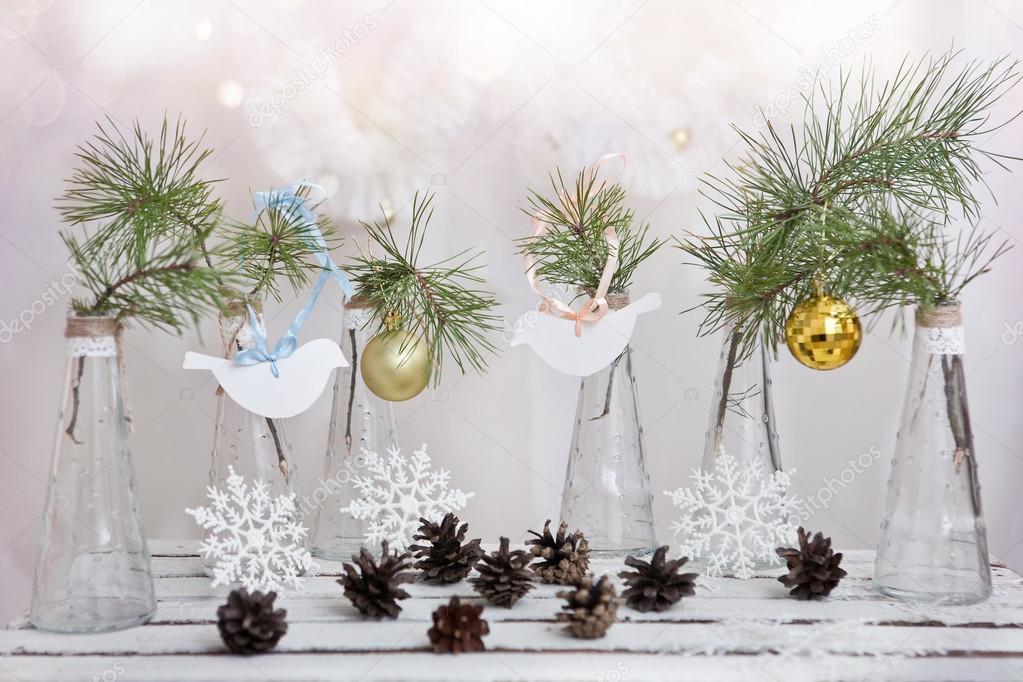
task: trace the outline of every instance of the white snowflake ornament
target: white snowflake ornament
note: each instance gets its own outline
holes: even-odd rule
[[[397,448],[389,448],[386,459],[375,452],[363,449],[363,464],[351,473],[351,483],[362,495],[340,510],[352,515],[355,519],[368,521],[365,533],[366,546],[374,547],[386,540],[392,550],[402,551],[411,544],[413,535],[420,525],[420,517],[439,522],[444,514],[462,509],[475,493],[466,493],[459,489],[449,489],[450,473],[443,469],[431,470],[431,460],[425,444],[410,457],[403,456]]]
[[[213,586],[239,583],[249,591],[279,591],[285,584],[296,589],[300,584],[302,575],[314,566],[310,552],[306,548],[307,528],[301,524],[294,493],[271,498],[265,481],[257,481],[250,487],[230,466],[226,492],[213,487],[207,488],[211,506],[185,510],[208,533],[200,545],[200,552],[204,557],[215,559]]]
[[[741,466],[732,455],[722,452],[716,456],[714,470],[694,469],[691,475],[693,486],[665,492],[684,515],[672,527],[676,535],[683,535],[680,551],[692,559],[705,561],[707,576],[733,575],[744,580],[752,576],[758,564],[782,565],[774,549],[780,546],[792,546],[798,526],[792,522],[802,503],[787,492],[792,480],[788,472],[776,471],[765,477],[762,463],[757,461]]]

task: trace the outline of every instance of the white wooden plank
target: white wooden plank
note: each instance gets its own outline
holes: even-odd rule
[[[664,679],[785,680],[866,678],[947,680],[1023,679],[1023,580],[997,561],[993,569],[995,593],[989,602],[965,607],[918,608],[886,599],[872,589],[873,552],[862,550],[847,551],[843,565],[850,575],[827,601],[804,603],[790,599],[773,575],[747,580],[699,578],[697,595],[664,614],[641,614],[625,608],[606,638],[594,641],[572,640],[552,620],[560,605],[553,597],[561,587],[541,585],[511,610],[487,607],[492,633],[485,641],[494,652],[472,657],[439,657],[424,653],[430,613],[453,594],[476,600],[470,585],[436,586],[414,583],[399,621],[364,621],[349,604],[335,581],[341,562],[324,562],[302,592],[282,595],[280,604],[289,610],[290,630],[275,655],[247,659],[225,655],[212,619],[229,589],[212,590],[199,568],[194,541],[150,541],[160,607],[152,625],[100,635],[60,635],[27,629],[0,633],[0,680],[103,679],[192,680],[281,679],[450,680],[543,679]],[[620,560],[595,559],[590,566],[594,573],[616,573],[623,568]],[[958,627],[917,627],[939,623]]]
[[[736,599],[790,600],[788,592],[775,578],[754,578],[747,580],[724,578],[701,578],[696,581],[697,596]],[[211,588],[209,577],[161,577],[154,582],[159,600],[212,598],[223,600],[230,590],[226,587]],[[873,589],[871,581],[865,580],[846,579],[830,594],[830,601],[858,600],[871,601],[891,601]],[[289,596],[312,598],[338,598],[343,591],[333,576],[307,577],[300,589],[287,591]],[[464,581],[453,585],[439,586],[415,582],[405,587],[414,598],[425,597],[476,596],[472,586]],[[1023,607],[1023,587],[1016,578],[1010,580],[998,579],[994,580],[994,595],[988,604],[996,603]],[[556,598],[556,593],[565,587],[540,584],[529,594],[534,598]],[[618,578],[613,580],[620,585]]]
[[[1001,605],[996,603],[952,608],[928,608],[916,607],[891,600],[867,601],[858,600],[801,602],[793,599],[764,600],[692,597],[667,611],[658,613],[642,613],[622,606],[618,617],[624,621],[692,622],[715,622],[737,620],[782,623],[830,622],[851,619],[866,623],[928,624],[938,622],[951,625],[1023,627],[1023,607]],[[288,610],[288,622],[359,621],[364,619],[339,592],[332,598],[280,598],[277,605]],[[181,599],[161,602],[152,624],[214,623],[220,601],[208,599]],[[478,596],[470,596],[464,601],[484,604],[489,621],[553,621],[561,605],[557,600],[526,597],[510,609],[486,605]],[[430,622],[432,611],[448,601],[447,597],[430,596],[402,600],[401,620]]]
[[[426,682],[489,682],[499,680],[529,680],[535,682],[584,682],[603,681],[693,682],[713,679],[722,682],[793,682],[861,679],[901,681],[920,680],[959,682],[1006,682],[1020,680],[1021,671],[1019,659],[986,659],[947,658],[929,659],[823,656],[803,659],[774,656],[741,657],[653,656],[610,654],[551,654],[491,653],[457,656],[423,654],[353,655],[321,654],[266,655],[257,657],[207,656],[133,658],[100,656],[66,658],[40,657],[17,657],[0,661],[0,682],[46,682],[66,680],[148,680],[152,682],[236,682],[265,679],[283,682],[298,681]]]
[[[720,589],[730,597],[747,596],[755,597],[762,590],[764,585],[778,585],[776,577],[785,573],[781,567],[769,574],[745,581],[729,578],[710,578],[702,575],[696,582],[704,588],[716,591]],[[201,569],[198,556],[154,556],[152,562],[153,573],[158,582],[162,578],[207,578]],[[857,553],[854,561],[843,561],[843,566],[849,574],[842,584],[842,588],[852,588],[849,597],[856,598],[867,597],[867,593],[877,596],[868,586],[873,574],[872,552],[867,556]],[[1023,605],[1023,582],[1017,574],[1000,564],[994,564],[992,570],[993,584],[1002,597]],[[607,574],[615,578],[618,572],[626,569],[620,560],[596,559],[591,562],[590,571],[596,575]],[[337,578],[343,573],[342,562],[318,560],[318,567],[309,574],[310,578],[320,577]],[[785,596],[776,590],[767,590],[767,597],[772,598]]]
[[[1023,670],[1023,628],[987,629],[948,627],[908,627],[864,625],[852,620],[823,625],[783,625],[737,621],[711,624],[636,622],[616,624],[603,639],[582,641],[566,635],[559,624],[527,622],[492,622],[487,647],[507,651],[584,651],[707,654],[807,653],[890,655],[918,655],[973,654],[989,656],[1019,656]],[[0,641],[0,653],[5,655],[86,654],[124,655],[213,654],[225,651],[214,625],[141,626],[118,632],[90,635],[64,635],[27,630],[8,631]],[[277,649],[282,652],[367,652],[392,650],[413,651],[428,647],[426,622],[400,620],[381,622],[303,622],[292,624]]]

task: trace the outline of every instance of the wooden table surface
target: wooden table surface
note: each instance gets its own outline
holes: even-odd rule
[[[642,680],[970,680],[1023,680],[1023,585],[1019,576],[999,563],[993,564],[994,594],[985,604],[956,607],[916,607],[886,599],[872,589],[873,551],[848,551],[842,565],[850,573],[827,601],[807,603],[788,598],[785,588],[769,575],[748,580],[699,578],[697,593],[664,614],[644,614],[621,607],[618,621],[601,640],[570,638],[553,618],[560,606],[555,586],[541,585],[511,609],[487,607],[483,615],[490,623],[486,654],[439,656],[429,652],[427,635],[433,609],[455,594],[471,599],[476,596],[467,582],[441,587],[414,583],[397,621],[364,621],[343,596],[337,581],[340,563],[322,561],[301,592],[291,592],[278,601],[288,612],[289,631],[273,653],[252,658],[228,655],[218,636],[215,613],[228,589],[211,589],[209,579],[201,574],[193,542],[151,541],[158,610],[150,624],[118,632],[90,635],[66,635],[38,632],[21,620],[0,634],[0,680],[99,680],[106,682],[137,680],[396,680],[583,680],[601,682],[638,682]],[[590,565],[595,573],[618,573],[621,563],[597,560]]]

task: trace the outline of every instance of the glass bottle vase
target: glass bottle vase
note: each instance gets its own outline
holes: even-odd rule
[[[610,556],[636,555],[651,552],[656,546],[649,475],[646,468],[642,429],[640,422],[636,384],[633,373],[631,346],[626,346],[622,353],[605,368],[582,379],[577,406],[561,507],[561,521],[568,524],[569,531],[582,530],[593,554]],[[608,295],[611,309],[627,306],[628,294]]]
[[[98,632],[130,627],[147,622],[155,612],[156,604],[149,555],[141,520],[128,441],[128,420],[124,407],[123,376],[119,340],[121,325],[114,316],[79,316],[69,312],[66,329],[68,361],[53,453],[29,618],[37,629],[65,632]]]
[[[216,416],[209,474],[209,486],[226,491],[231,468],[250,485],[258,481],[264,482],[271,497],[295,493],[298,514],[304,515],[296,477],[297,468],[284,420],[265,417],[251,412],[236,402],[218,386],[216,398]],[[253,342],[252,330],[244,301],[231,301],[219,318],[224,357],[232,357],[237,351],[251,347]],[[216,559],[202,555],[201,562],[203,570],[211,576]],[[259,324],[263,327],[262,307],[257,302],[252,304]],[[210,531],[204,530],[204,540]]]
[[[701,474],[710,476],[723,470],[721,457],[730,457],[733,461],[733,472],[744,480],[748,472],[757,470],[764,481],[783,469],[773,406],[769,353],[762,339],[758,339],[751,351],[744,352],[742,332],[733,324],[726,327],[709,413],[704,449],[700,468]],[[695,566],[707,567],[714,556],[733,558],[722,566],[715,566],[713,572],[735,576],[737,570],[750,574],[772,569],[781,564],[772,547],[767,550],[741,538],[750,540],[764,531],[764,524],[771,525],[785,520],[778,513],[759,509],[732,514],[730,509],[725,520],[725,532],[707,535],[699,551],[692,549],[693,538],[680,538]],[[695,515],[711,515],[710,510],[696,510]]]
[[[341,507],[347,506],[357,495],[348,482],[351,469],[361,464],[364,450],[383,454],[400,446],[391,402],[379,397],[367,388],[360,370],[361,351],[371,338],[372,311],[365,300],[355,297],[345,306],[340,347],[351,364],[338,370],[334,386],[332,408],[323,476],[311,497],[306,499],[306,506],[316,510],[312,534],[312,554],[320,558],[349,560],[364,544],[365,521],[355,519],[349,514],[340,511]]]
[[[963,604],[985,600],[991,593],[991,574],[963,367],[964,347],[959,304],[946,304],[929,311],[917,311],[910,373],[888,486],[888,494],[875,567],[875,587],[885,595],[912,603]]]

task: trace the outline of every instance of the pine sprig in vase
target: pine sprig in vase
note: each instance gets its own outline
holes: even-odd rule
[[[1007,158],[979,147],[981,137],[1005,124],[990,122],[990,111],[1021,79],[1016,63],[1002,58],[985,66],[975,61],[958,67],[956,51],[914,62],[904,61],[892,79],[880,83],[866,68],[858,83],[846,73],[835,84],[816,83],[806,102],[803,122],[784,132],[769,124],[760,134],[740,132],[745,154],[727,177],[707,176],[705,191],[719,210],[716,219],[705,219],[706,236],[689,235],[677,243],[690,261],[706,269],[715,289],[704,296],[701,336],[735,325],[739,333],[737,362],[749,356],[761,335],[773,350],[783,337],[785,322],[794,306],[812,296],[817,282],[831,295],[849,301],[865,316],[900,304],[900,295],[882,282],[881,273],[914,269],[916,253],[936,246],[934,235],[907,226],[904,215],[938,216],[942,220],[958,212],[969,218],[978,215],[979,203],[973,187],[983,179],[976,155],[1002,166]]]
[[[68,248],[81,293],[72,300],[66,326],[68,364],[52,463],[30,617],[35,628],[62,631],[101,631],[145,623],[155,613],[156,599],[135,489],[128,435],[131,425],[121,341],[124,325],[130,322],[179,333],[221,303],[220,286],[227,278],[213,267],[203,244],[216,225],[221,203],[213,196],[213,183],[200,178],[200,168],[211,152],[187,138],[183,121],[172,128],[165,121],[157,138],[150,137],[137,122],[129,133],[123,133],[109,120],[76,153],[76,167],[56,205],[65,224],[59,235]],[[109,531],[82,538],[71,532],[84,518]],[[80,580],[81,566],[99,556],[106,557],[91,580]],[[110,599],[109,585],[118,586],[117,599]]]
[[[430,265],[421,264],[421,253],[434,211],[432,194],[416,195],[413,199],[409,233],[403,243],[395,235],[390,216],[385,213],[382,222],[362,223],[368,238],[368,247],[349,263],[347,269],[360,296],[368,301],[377,330],[400,335],[400,348],[396,353],[401,364],[410,363],[420,344],[424,345],[422,369],[417,368],[425,382],[431,378],[435,386],[439,382],[444,357],[447,353],[463,373],[470,368],[482,373],[486,368],[488,355],[497,351],[488,335],[498,330],[499,317],[492,312],[496,302],[492,294],[478,287],[486,281],[480,276],[479,253],[473,254],[468,249]],[[362,369],[371,390],[377,391],[367,372],[370,359],[368,351]]]

